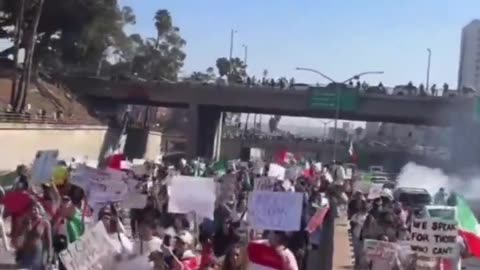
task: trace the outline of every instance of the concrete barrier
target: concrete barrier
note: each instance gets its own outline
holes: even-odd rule
[[[6,171],[14,169],[18,164],[30,164],[38,150],[59,149],[60,158],[67,161],[74,157],[97,160],[101,152],[102,147],[107,139],[106,135],[108,130],[108,126],[86,126],[78,125],[74,126],[60,125],[34,124],[16,123],[0,123],[0,171]],[[153,159],[160,154],[160,148],[162,137],[162,133],[149,131],[144,157],[149,159]]]

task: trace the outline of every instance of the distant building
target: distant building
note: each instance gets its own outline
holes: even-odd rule
[[[480,20],[474,20],[464,27],[462,31],[461,41],[460,58],[459,70],[458,79],[458,89],[462,89],[464,87],[472,88],[478,90],[480,89]]]

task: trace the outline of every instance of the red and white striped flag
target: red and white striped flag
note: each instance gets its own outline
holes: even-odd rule
[[[282,270],[283,266],[283,262],[282,258],[278,252],[272,247],[266,244],[253,242],[250,242],[247,247],[247,253],[249,261],[247,270]]]

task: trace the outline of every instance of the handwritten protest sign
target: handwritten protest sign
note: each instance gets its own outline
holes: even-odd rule
[[[33,162],[31,173],[32,179],[37,183],[45,183],[50,181],[53,175],[54,170],[57,165],[57,159],[59,152],[58,150],[46,150],[42,151],[38,151]]]
[[[67,270],[89,270],[96,264],[99,259],[109,253],[114,248],[110,240],[104,225],[102,222],[99,222],[89,230],[78,240],[68,245],[67,249],[59,253],[59,257]]]
[[[213,215],[216,197],[215,192],[215,184],[213,178],[209,178],[186,176],[181,175],[173,177],[170,189],[170,200],[168,206],[168,212],[173,213],[184,213],[195,212],[198,216],[209,218],[213,220]]]
[[[254,190],[260,190],[269,191],[273,191],[276,180],[268,177],[260,177],[254,179]]]
[[[458,235],[457,224],[455,220],[445,220],[429,218],[427,219],[414,219],[411,226],[410,242],[411,248],[417,255],[429,257],[451,258],[457,256],[458,256],[458,245],[455,243]]]
[[[370,239],[365,239],[364,244],[364,249],[365,253],[370,259],[374,259],[375,257],[379,258],[383,258],[389,260],[393,260],[396,256],[397,251],[399,250],[399,246],[395,243],[383,241],[374,240]]]
[[[249,222],[254,229],[265,230],[292,231],[296,231],[300,230],[300,226],[302,207],[303,195],[300,193],[295,193],[264,191],[253,191],[250,195],[248,213]]]
[[[80,166],[70,180],[71,184],[75,185],[83,189],[87,193],[89,204],[92,203],[117,202],[122,200],[128,192],[128,186],[125,180],[125,174],[121,171],[110,169],[108,168],[104,170],[91,168],[86,166]]]
[[[276,178],[274,179],[284,180],[285,178],[286,169],[282,166],[271,162],[269,166],[268,177]]]

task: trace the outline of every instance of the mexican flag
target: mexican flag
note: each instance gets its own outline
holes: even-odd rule
[[[480,258],[480,226],[473,212],[463,197],[457,196],[457,217],[459,234],[460,234],[466,243],[471,254],[475,257]]]
[[[358,155],[355,150],[354,148],[353,141],[350,141],[350,145],[348,151],[350,158],[353,163],[356,163],[358,160]]]
[[[294,154],[285,150],[283,151],[277,152],[274,159],[274,162],[283,166],[288,165],[290,165],[297,162],[297,161]]]
[[[279,253],[272,247],[262,241],[260,242],[250,242],[247,247],[248,265],[246,270],[279,270],[283,269],[283,260]]]
[[[309,178],[313,178],[315,174],[315,172],[313,166],[311,166],[310,162],[306,161],[303,165],[303,176]]]

